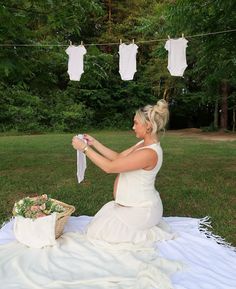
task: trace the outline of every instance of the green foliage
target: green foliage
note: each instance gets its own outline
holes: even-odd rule
[[[70,131],[81,126],[127,128],[131,127],[131,120],[135,109],[147,103],[154,104],[158,98],[164,97],[169,101],[171,109],[171,127],[208,126],[213,120],[213,115],[221,98],[220,88],[222,80],[227,80],[230,88],[229,94],[234,94],[236,85],[236,65],[234,49],[236,32],[198,37],[187,37],[191,35],[233,29],[236,21],[235,8],[235,1],[216,0],[212,2],[204,0],[194,1],[184,0],[168,1],[124,0],[120,1],[72,0],[67,3],[61,0],[39,1],[10,0],[0,6],[1,25],[0,30],[0,43],[5,45],[18,44],[27,44],[28,46],[0,47],[0,82],[1,96],[0,105],[1,119],[0,130],[38,131],[47,130],[57,130]],[[183,78],[172,77],[167,69],[167,52],[164,48],[166,36],[180,37],[183,32],[189,41],[187,52],[188,67]],[[137,56],[137,70],[133,81],[121,81],[119,73],[119,63],[118,46],[119,39],[127,43],[133,41],[157,40],[156,42],[140,43]],[[86,46],[87,52],[84,58],[84,71],[80,82],[69,81],[67,70],[68,55],[64,52],[70,39],[76,46],[83,40],[85,44],[110,42],[118,45],[93,45]],[[229,95],[229,127],[233,126],[232,121],[235,104],[235,97]],[[208,112],[211,117],[205,117]],[[65,46],[52,46],[57,44]]]
[[[140,19],[138,31],[148,38],[152,37],[162,39],[169,35],[173,38],[179,38],[183,32],[189,41],[187,51],[187,57],[188,67],[185,73],[184,78],[177,81],[175,77],[171,77],[166,70],[166,61],[161,61],[167,57],[163,52],[163,45],[162,41],[156,45],[155,50],[150,56],[149,66],[146,66],[145,77],[154,73],[158,76],[156,80],[152,82],[153,88],[158,94],[162,94],[182,106],[176,107],[177,113],[181,113],[183,103],[190,104],[184,108],[186,112],[190,107],[190,114],[196,107],[196,99],[199,99],[198,107],[202,106],[204,110],[209,110],[213,119],[214,105],[220,98],[220,89],[221,81],[225,79],[229,80],[230,86],[233,90],[235,86],[236,75],[235,54],[233,49],[235,41],[235,33],[226,33],[192,38],[188,36],[208,33],[225,30],[235,29],[236,14],[235,11],[235,1],[208,1],[202,0],[198,1],[180,0],[176,1],[161,1],[151,6],[153,7],[147,17]],[[184,121],[190,121],[188,115]],[[181,89],[188,93],[180,93]],[[199,125],[195,121],[195,125]]]
[[[18,85],[11,88],[4,88],[2,85],[0,92],[0,116],[1,130],[4,131],[11,129],[14,129],[20,131],[26,131],[33,130],[37,129],[38,125],[38,118],[37,109],[40,104],[40,100],[37,96],[31,95],[28,91],[24,90],[22,86]]]
[[[79,129],[88,129],[88,127],[91,127],[93,113],[90,109],[86,109],[85,105],[79,104],[74,104],[68,107],[67,107],[65,111],[63,111],[62,119],[63,131],[75,131]]]
[[[65,209],[64,207],[58,204],[51,199],[45,194],[41,195],[43,196],[26,197],[15,203],[13,209],[13,215],[16,216],[20,216],[26,218],[36,219],[37,218],[46,216],[51,214],[55,212],[60,213],[66,210]]]
[[[70,98],[70,91],[58,92],[49,96],[50,101],[47,103],[41,98],[33,95],[21,86],[13,86],[15,87],[2,89],[0,91],[0,115],[1,131],[11,130],[33,132],[52,129],[64,131],[71,131],[82,128],[87,128],[91,126],[93,111],[85,106],[84,104],[78,104],[74,102],[73,98]]]

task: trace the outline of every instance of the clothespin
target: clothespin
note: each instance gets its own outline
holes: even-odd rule
[[[132,41],[133,45],[134,43],[134,38]]]
[[[168,34],[168,38],[170,41],[170,36]]]
[[[182,33],[182,38],[184,38],[184,33]]]
[[[72,45],[72,41],[70,39],[69,41],[70,47]]]
[[[122,44],[122,39],[120,39],[120,44]]]
[[[82,40],[80,45],[82,46],[83,45],[83,41]]]

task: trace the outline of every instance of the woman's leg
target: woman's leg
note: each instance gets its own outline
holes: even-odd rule
[[[141,208],[127,207],[121,206],[112,201],[103,206],[94,217],[90,224],[88,225],[87,230],[87,236],[91,238],[102,240],[109,242],[142,242],[146,240],[147,230],[151,228],[159,223],[162,216],[163,207],[161,203],[157,206],[149,208]]]

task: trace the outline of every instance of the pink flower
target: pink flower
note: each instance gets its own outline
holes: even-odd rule
[[[27,197],[15,203],[13,213],[15,215],[20,215],[27,218],[31,218],[33,219],[43,217],[52,214],[53,212],[57,212],[59,213],[65,210],[64,209],[63,207],[55,203],[45,194],[41,195],[43,196]]]
[[[30,210],[32,211],[36,211],[40,210],[40,207],[38,205],[35,205],[31,206]]]
[[[34,216],[37,218],[43,217],[47,216],[47,215],[41,212],[39,212]]]
[[[48,198],[47,194],[43,194],[41,197],[42,199],[47,200]]]
[[[45,203],[43,204],[39,207],[41,209],[39,210],[43,210],[42,211],[46,209],[46,204]]]

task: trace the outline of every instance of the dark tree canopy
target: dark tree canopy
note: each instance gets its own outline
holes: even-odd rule
[[[46,131],[50,130],[71,131],[93,127],[102,128],[131,128],[133,114],[136,108],[148,103],[152,104],[162,97],[169,101],[171,113],[170,128],[197,127],[208,127],[208,129],[235,129],[236,91],[236,58],[235,54],[236,32],[236,3],[232,0],[201,0],[197,1],[181,0],[148,1],[144,0],[121,1],[75,0],[64,1],[60,0],[11,0],[0,2],[0,131],[14,130],[19,131]],[[181,37],[182,32],[188,40],[187,57],[188,66],[182,78],[171,76],[167,69],[167,51],[163,48],[168,34],[173,38]],[[128,44],[133,38],[138,44],[137,66],[138,70],[132,81],[122,81],[119,74],[118,44],[120,39]],[[70,41],[77,46],[82,40],[87,50],[84,60],[85,70],[80,82],[70,81],[67,72],[68,55],[64,52]],[[118,43],[115,45],[107,45],[103,43]],[[104,45],[87,45],[92,43]],[[220,31],[225,33],[214,34]]]

